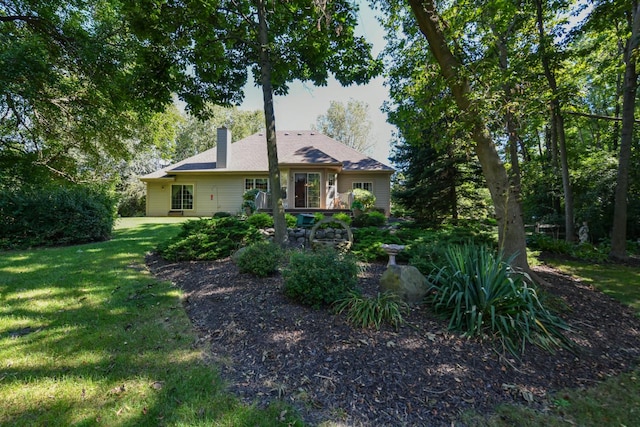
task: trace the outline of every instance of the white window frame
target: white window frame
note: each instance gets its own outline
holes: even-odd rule
[[[352,185],[352,189],[363,189],[369,191],[373,194],[373,182],[363,181],[359,182],[353,182]]]
[[[257,177],[252,177],[250,178],[245,178],[244,181],[244,191],[252,190],[257,188],[262,191],[269,192],[270,188],[269,178]],[[262,180],[266,181],[266,189],[258,187],[257,186],[257,180],[264,181]]]
[[[195,184],[171,184],[170,195],[170,210],[182,210],[180,211],[189,210],[195,210]],[[173,190],[174,187],[182,187],[184,190],[184,187],[191,187],[191,207],[189,208],[185,207],[184,204],[185,199],[183,196],[180,202],[180,207],[174,207]]]

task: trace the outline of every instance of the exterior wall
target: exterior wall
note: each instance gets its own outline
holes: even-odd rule
[[[184,216],[209,217],[220,211],[235,213],[240,212],[245,178],[267,177],[267,174],[203,174],[197,175],[177,175],[174,181],[155,181],[147,182],[147,201],[146,212],[147,216],[167,216],[171,208],[171,184],[194,184],[194,210],[184,210]],[[386,216],[390,215],[390,175],[379,173],[340,173],[337,179],[338,193],[347,193],[351,191],[353,182],[371,182],[373,186],[373,192],[376,197],[376,207],[384,209]],[[294,168],[286,169],[287,183],[287,205],[289,209],[294,208],[294,192],[293,180],[295,172],[319,172],[321,176],[321,193],[320,198],[321,208],[326,208],[326,185],[327,175],[332,170],[320,168]]]
[[[390,174],[374,173],[341,173],[338,177],[338,192],[343,193],[351,191],[354,182],[371,182],[373,185],[373,193],[376,197],[375,207],[377,208],[384,209],[385,215],[390,216],[390,202],[391,198],[390,193]]]
[[[147,201],[146,212],[147,216],[167,216],[171,208],[171,184],[194,185],[194,197],[193,210],[184,210],[184,216],[209,217],[215,213],[222,211],[236,213],[241,210],[242,200],[242,195],[244,191],[244,175],[215,176],[202,174],[202,175],[176,176],[175,181],[147,182]]]

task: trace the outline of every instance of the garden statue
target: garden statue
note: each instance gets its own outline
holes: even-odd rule
[[[586,221],[584,221],[582,226],[580,228],[578,233],[579,241],[582,245],[582,243],[587,243],[589,239],[589,229]]]

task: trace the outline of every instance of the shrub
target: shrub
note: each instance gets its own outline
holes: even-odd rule
[[[247,218],[247,222],[251,225],[257,228],[266,228],[274,226],[274,222],[273,218],[270,214],[266,213],[255,213]]]
[[[417,268],[423,275],[429,275],[433,270],[441,267],[446,262],[446,253],[449,245],[443,244],[437,240],[431,241],[421,241],[411,245],[405,250],[405,256],[408,258],[409,264]]]
[[[403,244],[403,241],[396,236],[392,235],[389,230],[383,230],[376,227],[367,227],[354,230],[354,243],[352,247],[352,252],[360,261],[369,262],[379,260],[387,260],[388,256],[386,252],[381,248],[382,244]]]
[[[222,218],[234,216],[231,213],[222,211],[218,211],[220,212],[216,212],[213,214],[213,218]]]
[[[383,226],[386,222],[387,218],[384,214],[376,211],[368,211],[370,212],[365,212],[360,215],[356,216],[353,220],[353,225],[356,227],[378,227]]]
[[[284,291],[285,295],[302,304],[311,306],[315,308],[331,305],[346,294],[350,290],[355,289],[357,282],[358,267],[355,259],[348,254],[342,254],[332,249],[326,248],[313,252],[297,252],[293,253],[287,266],[283,271],[284,285]]]
[[[433,292],[428,295],[428,300],[433,306],[436,313],[449,319],[449,328],[461,331],[470,336],[481,336],[486,333],[497,338],[504,348],[516,356],[518,352],[523,353],[528,342],[550,351],[558,347],[573,348],[573,344],[561,332],[571,330],[566,323],[543,306],[533,285],[525,275],[514,271],[510,266],[512,259],[505,260],[484,246],[464,245],[466,246],[451,246],[446,253],[447,265],[428,277]]]
[[[105,189],[80,186],[24,189],[18,191],[5,190],[0,193],[0,247],[13,248],[47,245],[64,245],[106,240],[111,237],[116,215],[116,197]]]
[[[397,329],[404,322],[403,313],[408,313],[408,305],[396,295],[389,292],[379,293],[374,298],[363,296],[359,293],[351,290],[347,295],[336,302],[334,308],[338,314],[347,311],[347,320],[351,323],[362,328],[373,327],[379,330],[382,323],[385,322]]]
[[[195,220],[190,220],[184,223],[179,234],[173,238],[157,246],[158,253],[166,259],[172,261],[201,260],[209,260],[223,258],[228,256],[240,247],[262,239],[261,235],[256,228],[236,217],[225,217]]]
[[[285,213],[285,218],[286,224],[288,228],[295,228],[297,223],[297,219],[296,216],[293,215],[288,213]]]
[[[314,218],[314,224],[315,224],[323,220],[325,216],[324,215],[324,214],[320,212],[317,212],[313,214]]]
[[[237,264],[240,271],[252,274],[259,277],[266,277],[277,272],[277,270],[283,258],[284,254],[283,250],[275,243],[266,241],[259,241],[251,244],[243,249],[240,253],[237,259]]]
[[[340,212],[333,214],[333,218],[337,220],[339,220],[347,224],[347,225],[351,225],[352,219],[352,217],[348,214],[343,212]]]
[[[243,194],[243,199],[242,208],[245,209],[249,209],[250,213],[253,213],[256,209],[255,199],[260,191],[259,189],[252,189],[245,191]]]
[[[354,199],[351,208],[354,209],[358,209],[366,211],[373,208],[375,204],[376,199],[375,195],[371,192],[367,190],[361,189],[353,189],[352,191]]]

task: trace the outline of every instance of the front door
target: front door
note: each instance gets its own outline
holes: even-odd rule
[[[320,208],[320,173],[295,173],[294,177],[295,183],[295,208]]]

